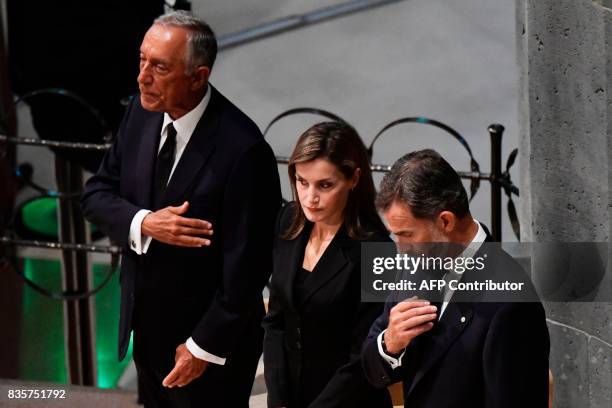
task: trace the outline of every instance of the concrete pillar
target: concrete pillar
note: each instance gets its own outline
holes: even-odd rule
[[[612,183],[612,152],[610,147],[612,108],[611,87],[612,61],[612,10],[607,8],[612,1],[568,0],[516,0],[516,30],[520,88],[519,107],[521,183],[521,203],[520,208],[522,241],[527,242],[608,242],[611,233]],[[610,407],[612,403],[611,393],[612,375],[611,362],[612,342],[611,305],[606,297],[595,297],[598,302],[580,303],[546,303],[551,341],[551,366],[555,379],[554,408],[575,407]],[[534,253],[532,272],[535,277],[544,272],[537,268],[539,255]],[[608,248],[608,260],[612,254]]]

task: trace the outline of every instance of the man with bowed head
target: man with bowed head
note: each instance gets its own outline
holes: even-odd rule
[[[471,256],[476,259],[485,251],[485,267],[482,272],[469,270],[459,274],[454,271],[443,271],[445,281],[448,276],[468,282],[476,276],[495,279],[509,276],[527,283],[529,297],[499,302],[496,294],[480,292],[467,295],[446,288],[438,302],[393,296],[388,299],[382,314],[373,324],[363,347],[362,364],[369,382],[381,388],[402,380],[405,406],[410,408],[493,407],[547,407],[549,339],[544,310],[524,272],[514,260],[497,246],[484,244],[492,240],[486,228],[471,216],[466,193],[457,172],[434,150],[411,152],[399,159],[382,181],[376,204],[386,220],[389,229],[395,236],[398,247],[427,248],[426,243],[436,243],[433,252],[453,250],[453,256]]]
[[[247,406],[254,376],[262,347],[263,330],[260,325],[264,312],[262,289],[269,278],[275,218],[281,203],[278,173],[273,153],[254,123],[209,83],[217,48],[215,36],[209,26],[186,12],[173,12],[157,18],[144,37],[140,50],[139,93],[128,107],[118,133],[98,172],[88,181],[82,199],[84,214],[114,241],[124,245],[120,280],[122,289],[119,340],[119,358],[124,359],[132,330],[134,334],[133,354],[146,407]]]

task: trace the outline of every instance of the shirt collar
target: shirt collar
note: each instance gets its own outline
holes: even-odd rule
[[[210,85],[207,84],[207,87],[205,95],[195,108],[186,114],[175,120],[172,119],[168,113],[164,113],[164,118],[161,132],[163,135],[168,124],[172,123],[177,133],[177,137],[188,140],[191,136],[203,114],[211,98],[211,92]]]
[[[463,252],[463,256],[473,256],[480,248],[483,242],[486,240],[487,236],[485,231],[480,222],[474,219],[474,221],[478,227],[478,230],[473,238]]]
[[[486,240],[487,236],[485,231],[481,224],[475,218],[474,221],[478,227],[478,229],[475,235],[470,242],[464,249],[458,257],[463,258],[473,258],[484,242]],[[463,275],[453,270],[451,272],[456,275]]]

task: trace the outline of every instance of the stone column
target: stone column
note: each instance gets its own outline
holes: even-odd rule
[[[516,0],[516,20],[517,56],[520,75],[519,117],[520,127],[521,203],[520,207],[522,242],[608,242],[611,233],[612,185],[612,153],[609,142],[611,135],[612,101],[610,97],[612,66],[612,10],[607,8],[612,1],[568,0]],[[551,339],[551,367],[555,381],[554,407],[612,407],[611,389],[612,379],[610,360],[612,345],[611,305],[604,296],[594,298],[599,302],[579,303],[545,303]],[[544,271],[538,269],[538,253],[533,253],[532,272],[535,278]],[[607,259],[612,259],[608,248]]]

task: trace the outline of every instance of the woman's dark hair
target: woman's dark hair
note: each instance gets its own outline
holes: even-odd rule
[[[435,151],[430,149],[425,149],[407,154],[396,161],[392,167],[390,172],[386,174],[381,183],[381,187],[376,200],[376,206],[381,211],[386,211],[391,205],[396,200],[408,206],[416,218],[434,219],[441,211],[451,211],[460,219],[469,213],[469,201],[464,187],[457,173],[446,160]]]
[[[344,225],[349,236],[354,239],[361,239],[369,237],[375,229],[386,230],[376,210],[375,203],[376,193],[366,149],[356,130],[346,123],[338,122],[322,122],[311,127],[301,135],[289,160],[288,171],[294,199],[298,203],[295,207],[292,222],[283,235],[283,239],[295,239],[305,227],[306,218],[299,202],[296,186],[296,164],[308,162],[321,158],[326,159],[336,166],[347,179],[353,177],[356,169],[360,169],[359,181],[349,194],[344,212]]]

